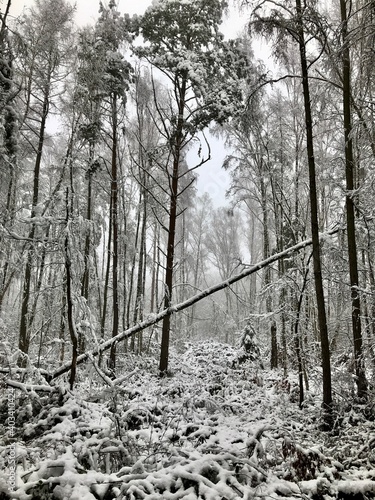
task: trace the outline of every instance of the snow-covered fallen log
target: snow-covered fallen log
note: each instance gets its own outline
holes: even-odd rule
[[[112,338],[102,343],[88,353],[81,354],[76,361],[77,365],[83,362],[92,356],[95,356],[110,348],[114,344],[126,339],[143,330],[159,322],[165,317],[176,313],[188,308],[207,297],[219,291],[224,289],[256,272],[289,255],[300,251],[308,246],[312,245],[312,239],[310,238],[269,257],[262,261],[247,268],[242,272],[206,289],[183,302],[172,306],[156,314],[149,315],[147,319]],[[55,371],[50,378],[52,379],[56,378],[69,371],[71,367],[71,363],[66,363]],[[319,235],[322,242],[328,237],[337,233],[341,229],[337,227]]]

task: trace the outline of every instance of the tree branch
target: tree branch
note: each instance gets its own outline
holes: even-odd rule
[[[161,321],[164,317],[169,316],[188,308],[205,298],[215,293],[228,287],[233,284],[283,258],[289,255],[300,251],[306,247],[312,245],[312,239],[310,238],[299,243],[277,254],[273,255],[236,275],[209,288],[195,295],[183,302],[168,308],[155,315],[151,315],[144,321],[128,329],[123,332],[99,345],[89,353],[81,354],[76,361],[76,365],[80,364],[92,356],[95,356],[104,351],[110,349],[113,344],[126,339],[143,330]],[[59,368],[51,375],[51,379],[54,379],[69,371],[71,367],[71,363],[67,363]],[[340,228],[336,227],[320,235],[321,241],[328,237],[340,231]]]

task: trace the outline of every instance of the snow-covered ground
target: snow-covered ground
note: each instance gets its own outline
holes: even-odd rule
[[[171,361],[171,377],[157,377],[154,360],[127,356],[123,368],[129,374],[122,383],[109,387],[88,366],[80,372],[80,380],[75,391],[57,390],[53,393],[31,392],[25,394],[18,391],[15,436],[11,436],[7,424],[7,399],[2,399],[0,406],[0,498],[101,500],[120,499],[204,499],[208,500],[302,498],[325,500],[332,498],[357,500],[375,497],[375,425],[374,404],[338,408],[337,418],[330,432],[321,430],[320,394],[308,394],[305,407],[300,410],[296,401],[296,384],[292,375],[285,381],[281,372],[264,370],[257,361],[237,364],[238,351],[226,345],[210,342],[187,345],[183,353],[174,352]],[[17,489],[9,493],[9,449],[16,441],[17,473]]]

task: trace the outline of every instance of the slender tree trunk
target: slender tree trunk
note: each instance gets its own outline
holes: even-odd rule
[[[117,96],[115,93],[112,97],[112,161],[111,184],[111,197],[112,201],[111,222],[113,239],[112,252],[112,270],[113,308],[112,313],[113,317],[112,328],[112,337],[114,337],[118,334],[119,326],[119,314],[118,291],[118,189],[117,166],[117,127],[118,123],[117,108]],[[116,364],[116,343],[113,343],[110,352],[110,368],[114,371]]]
[[[137,221],[135,238],[134,245],[134,250],[131,267],[130,273],[128,293],[127,308],[127,319],[126,323],[128,329],[130,326],[131,309],[133,294],[134,280],[134,276],[136,265],[136,261],[138,244],[141,224],[141,207],[142,195],[140,192],[139,197],[139,204],[137,214]],[[135,338],[131,339],[130,347],[133,352],[135,351]],[[136,302],[134,306],[136,308]]]
[[[105,328],[107,312],[108,300],[108,295],[109,283],[111,260],[112,233],[111,224],[109,224],[109,231],[107,245],[107,256],[105,270],[104,282],[103,301],[102,311],[101,318],[101,336],[103,340],[105,333]],[[110,214],[112,211],[112,198],[110,201]]]
[[[66,218],[66,233],[64,246],[65,252],[65,265],[66,287],[67,320],[72,347],[72,357],[70,375],[69,384],[72,391],[75,382],[77,365],[78,351],[78,335],[75,327],[72,282],[72,272],[71,253],[69,237],[70,227],[70,222],[72,210],[70,206],[69,191],[67,188],[66,195],[66,209],[67,213]]]
[[[145,298],[146,282],[146,259],[147,251],[146,242],[146,238],[144,238],[143,243],[143,255],[144,261],[143,268],[142,289],[142,306],[140,310],[140,321],[143,321],[144,317],[145,301],[144,296]],[[141,331],[138,336],[138,352],[141,354],[143,350],[143,331]]]
[[[29,323],[29,316],[28,312],[31,292],[31,281],[33,262],[33,252],[32,248],[28,248],[27,253],[22,296],[21,315],[19,338],[19,348],[21,352],[27,355],[29,351],[30,338]],[[34,238],[35,231],[35,227],[33,223],[32,231],[29,233],[29,237]],[[26,365],[23,361],[21,366]]]
[[[177,198],[178,182],[179,160],[179,151],[174,158],[173,171],[171,182],[171,193],[169,215],[168,240],[167,245],[167,253],[165,279],[164,302],[164,309],[168,309],[172,302],[173,280],[174,254],[175,236],[177,212]],[[159,370],[162,375],[166,374],[168,367],[169,352],[170,332],[170,317],[169,315],[164,318],[162,328],[162,335],[160,359]]]
[[[173,147],[173,168],[170,183],[171,194],[170,199],[168,236],[165,279],[164,302],[164,309],[168,309],[171,305],[172,301],[174,257],[175,249],[175,238],[177,214],[179,172],[181,151],[183,136],[184,113],[187,79],[183,78],[180,91],[178,110],[178,118]],[[165,375],[168,369],[170,334],[170,314],[163,318],[161,348],[159,370],[161,375]]]
[[[279,302],[282,306],[281,315],[281,361],[283,370],[283,374],[286,379],[288,372],[288,353],[287,349],[286,326],[286,314],[284,305],[288,303],[287,298],[287,294],[286,287],[282,284],[279,297]],[[278,269],[280,280],[285,274],[285,262],[283,258],[278,261]],[[278,253],[283,251],[283,239],[279,235],[278,231],[277,242],[277,249]],[[277,212],[275,209],[275,216],[276,216]],[[279,219],[276,217],[276,221]]]
[[[343,94],[344,128],[345,144],[345,160],[346,188],[347,192],[346,199],[347,236],[352,310],[352,327],[354,346],[354,352],[357,393],[360,398],[367,398],[367,382],[365,373],[360,313],[360,303],[358,269],[358,265],[356,241],[354,195],[354,162],[352,132],[351,102],[350,61],[350,53],[348,37],[347,15],[346,8],[346,0],[340,0],[342,27],[342,38]]]
[[[61,315],[60,322],[59,336],[60,344],[60,350],[59,361],[60,367],[63,363],[65,358],[65,336],[67,320],[66,319],[66,303],[67,299],[66,286],[66,282],[65,280],[63,284],[62,297]]]
[[[299,330],[300,321],[302,306],[304,295],[306,289],[309,270],[309,266],[312,255],[311,254],[307,262],[306,268],[304,273],[303,282],[299,297],[297,301],[296,313],[296,317],[294,325],[294,334],[296,354],[298,367],[299,381],[299,405],[301,409],[304,401],[304,377],[305,371],[302,351],[302,347],[303,343]]]
[[[263,177],[263,173],[261,170],[259,174],[261,197],[262,214],[263,222],[263,258],[267,258],[270,253],[269,233],[268,226],[268,216],[267,197],[266,186]],[[278,356],[277,333],[276,323],[272,322],[270,330],[271,336],[271,344],[270,365],[271,369],[278,369]],[[271,267],[264,268],[264,285],[266,289],[266,310],[267,316],[272,310],[272,299],[268,288],[271,283]]]
[[[33,324],[37,311],[37,307],[40,296],[40,293],[42,289],[43,281],[46,267],[47,251],[45,246],[41,250],[42,254],[41,255],[37,281],[35,287],[33,294],[34,295],[34,299],[29,316],[28,322],[29,324],[29,328],[31,328]],[[47,242],[50,234],[51,225],[49,224],[45,232],[45,236],[44,237]],[[48,282],[48,278],[46,281]]]
[[[271,356],[270,363],[271,369],[277,369],[278,367],[278,355],[277,334],[277,326],[275,321],[272,321],[270,330],[271,332]]]
[[[144,274],[146,265],[145,260],[145,254],[146,224],[147,220],[146,199],[146,194],[144,190],[143,197],[143,209],[140,241],[139,248],[139,255],[137,275],[137,280],[136,293],[134,313],[133,320],[134,325],[138,320],[142,321],[143,317],[144,299]],[[140,332],[138,336],[138,353],[141,354],[142,338],[142,332]]]
[[[91,237],[91,229],[90,225],[91,219],[92,189],[92,172],[89,171],[88,176],[88,182],[87,205],[86,220],[88,221],[89,225],[86,231],[84,251],[84,270],[81,283],[81,295],[85,300],[88,305],[89,298],[90,274],[90,259]],[[79,349],[80,353],[84,352],[85,348],[85,339],[83,333],[79,331]]]
[[[142,316],[141,311],[142,307],[143,289],[143,280],[144,260],[145,256],[144,251],[144,246],[146,234],[146,222],[147,218],[146,213],[146,203],[145,192],[143,192],[142,201],[142,205],[143,209],[142,214],[142,221],[140,230],[139,253],[137,275],[136,294],[135,301],[135,305],[133,313],[133,325],[137,322],[138,318]]]
[[[121,191],[121,204],[122,214],[121,234],[120,241],[122,241],[121,245],[123,258],[122,259],[122,281],[123,283],[122,287],[123,297],[122,316],[121,320],[123,331],[127,326],[126,320],[127,316],[127,306],[126,308],[128,293],[128,282],[127,263],[128,259],[127,222],[127,216],[126,198],[126,193],[123,188]],[[124,344],[124,351],[127,352],[127,340]],[[120,171],[121,178],[125,176],[122,171]],[[120,166],[121,169],[121,163]]]
[[[308,69],[303,21],[303,13],[301,4],[301,0],[296,0],[296,8],[298,27],[298,37],[302,77],[305,117],[307,150],[309,174],[309,186],[311,221],[311,227],[313,247],[313,262],[315,289],[318,312],[318,319],[320,335],[321,351],[323,375],[323,404],[324,408],[329,414],[332,408],[332,393],[331,370],[330,351],[324,295],[321,264],[320,245],[319,235],[318,212],[315,159],[314,155],[313,130],[310,95]]]
[[[158,237],[158,232],[157,223],[156,221],[154,226],[153,247],[153,256],[152,269],[151,286],[151,290],[150,295],[151,293],[150,306],[150,312],[154,312],[157,308],[156,287],[156,280],[158,279],[157,272],[157,259]]]
[[[90,259],[91,234],[91,230],[88,228],[85,239],[84,256],[84,271],[82,279],[81,288],[81,294],[88,302],[89,296],[90,269],[89,263]],[[86,219],[90,225],[92,214],[92,173],[90,170],[88,173],[87,202]]]
[[[27,355],[29,351],[30,337],[29,324],[29,306],[31,291],[31,284],[34,252],[33,243],[31,243],[27,251],[21,306],[21,317],[19,335],[19,348],[21,352]],[[46,125],[49,106],[49,87],[47,86],[45,90],[39,132],[39,136],[36,159],[34,168],[33,191],[31,218],[35,218],[36,210],[39,200],[39,191],[40,173],[44,142]],[[27,239],[32,241],[35,237],[36,226],[32,221],[31,229]]]

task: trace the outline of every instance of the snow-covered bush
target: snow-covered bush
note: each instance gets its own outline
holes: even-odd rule
[[[366,467],[375,467],[373,425],[359,409],[355,408],[341,420],[340,439],[336,436],[329,439],[318,428],[319,405],[311,405],[302,411],[290,401],[289,394],[278,387],[278,373],[263,370],[261,385],[252,379],[260,371],[256,361],[248,361],[239,367],[231,367],[238,356],[238,349],[214,341],[197,344],[187,344],[185,353],[171,352],[172,377],[159,378],[155,369],[150,370],[132,355],[123,361],[126,370],[122,376],[106,386],[96,371],[95,384],[87,385],[89,365],[85,367],[86,374],[74,393],[56,388],[49,392],[24,390],[17,400],[17,490],[11,496],[6,486],[9,448],[12,438],[6,426],[6,402],[0,400],[1,415],[0,428],[0,498],[26,500],[46,499],[109,500],[208,499],[298,498],[302,497],[317,500],[336,498],[350,487],[356,493],[356,463],[361,467],[362,488],[365,494],[373,491]]]
[[[261,352],[258,344],[256,338],[256,332],[250,323],[247,323],[241,333],[240,332],[239,346],[235,360],[234,359],[233,365],[238,367],[244,364],[248,364],[255,368],[255,367],[263,369],[264,368],[261,357]]]

